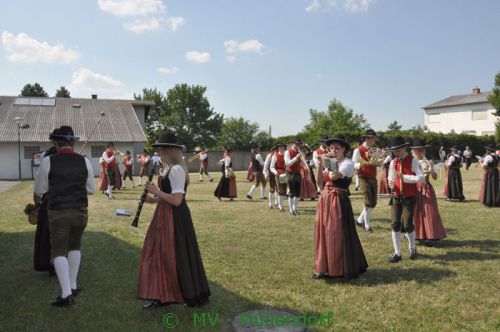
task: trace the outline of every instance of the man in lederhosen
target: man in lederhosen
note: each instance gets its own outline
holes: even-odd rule
[[[48,212],[52,260],[62,292],[51,304],[60,306],[74,303],[73,297],[77,295],[80,290],[77,283],[77,278],[81,257],[80,247],[83,232],[87,224],[88,216],[87,208],[89,203],[86,195],[95,193],[95,186],[93,176],[93,169],[90,161],[73,150],[74,142],[78,140],[70,126],[61,126],[56,133],[51,135],[50,139],[54,140],[57,150],[56,154],[46,157],[42,160],[35,184],[35,195],[39,197],[47,193],[49,199]]]
[[[353,151],[352,161],[354,162],[355,168],[358,172],[358,176],[361,189],[364,195],[364,208],[357,220],[357,225],[364,228],[369,233],[373,232],[370,224],[372,211],[375,207],[377,203],[378,188],[377,183],[377,165],[369,162],[369,158],[366,153],[375,145],[377,139],[375,131],[369,128],[362,137],[363,143]]]
[[[269,208],[272,209],[274,204],[278,208],[278,194],[276,193],[277,185],[276,179],[275,175],[271,171],[271,164],[274,154],[278,151],[278,147],[276,145],[271,148],[271,151],[267,155],[264,162],[264,167],[263,172],[265,179],[269,185]]]
[[[286,168],[286,172],[289,176],[288,182],[289,194],[288,202],[289,202],[290,215],[297,216],[298,214],[297,209],[297,205],[300,198],[301,188],[301,175],[300,170],[302,165],[304,162],[300,152],[300,144],[302,143],[299,138],[295,138],[292,142],[291,147],[286,151],[284,156]]]
[[[254,176],[256,180],[255,184],[253,185],[247,195],[247,199],[253,199],[253,193],[255,192],[256,188],[260,186],[260,193],[261,191],[260,199],[266,199],[265,194],[266,181],[263,172],[263,168],[265,163],[260,153],[260,147],[256,146],[251,149],[251,155],[252,171]]]
[[[115,185],[116,175],[115,171],[116,167],[116,158],[115,160],[116,151],[114,143],[110,142],[106,146],[106,151],[104,151],[102,157],[105,162],[104,166],[105,174],[108,180],[108,187],[105,193],[109,199],[112,199],[112,190]]]
[[[202,147],[198,158],[200,162],[200,166],[199,173],[200,174],[199,181],[202,182],[203,180],[203,175],[207,175],[209,179],[210,182],[213,182],[213,178],[208,172],[208,158],[207,149],[206,147]]]
[[[143,150],[143,152],[137,160],[140,164],[139,182],[139,186],[142,186],[142,177],[144,176],[149,177],[150,155],[149,157],[147,150]]]
[[[392,230],[392,238],[394,249],[394,253],[389,259],[389,263],[395,263],[401,261],[402,257],[401,252],[401,232],[406,233],[409,243],[409,259],[415,259],[417,254],[415,243],[415,235],[413,219],[414,212],[417,195],[417,183],[425,183],[425,176],[417,159],[412,156],[406,149],[410,144],[406,142],[403,137],[399,136],[393,138],[388,148],[394,152],[395,157],[391,162],[389,168],[389,185],[392,189],[393,198],[391,214],[392,220],[391,228]]]
[[[278,143],[272,148],[277,150],[273,155],[271,159],[270,170],[274,175],[278,189],[278,204],[277,204],[279,212],[284,212],[284,208],[283,205],[287,190],[286,168],[285,159],[285,154],[286,144]]]

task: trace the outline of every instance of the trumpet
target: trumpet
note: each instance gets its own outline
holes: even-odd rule
[[[366,153],[368,160],[364,160],[362,157],[360,161],[360,166],[369,165],[378,165],[382,163],[387,156],[391,154],[391,151],[388,150],[386,151],[377,147],[376,145],[375,145],[368,149]]]
[[[199,158],[200,155],[208,152],[208,148],[207,150],[201,151],[197,153],[190,158],[189,157],[188,162],[191,162],[198,158]]]

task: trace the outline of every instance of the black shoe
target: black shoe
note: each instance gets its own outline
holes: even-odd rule
[[[410,253],[409,259],[414,260],[417,258],[417,253],[416,249],[412,249],[411,248]]]
[[[248,200],[249,199],[252,200],[253,199],[252,196],[248,195],[246,196]]]
[[[369,233],[373,233],[373,231],[371,227],[367,227],[369,228],[365,229],[366,232]]]
[[[146,309],[150,309],[160,307],[162,305],[160,301],[155,300],[153,301],[152,301],[142,306],[144,307],[141,308]]]
[[[70,305],[74,303],[74,299],[72,295],[71,294],[66,297],[67,298],[63,298],[60,296],[58,296],[55,301],[54,301],[50,304],[57,306],[63,306]]]
[[[259,199],[263,200],[267,200],[267,198],[266,197],[262,197]]]
[[[365,229],[365,225],[364,222],[360,223],[356,221],[355,222],[357,226],[362,228]]]
[[[197,304],[197,307],[200,308],[205,306],[209,304],[210,302],[208,298],[207,299]]]
[[[329,276],[325,273],[315,273],[310,277],[315,280],[325,279]]]
[[[401,261],[402,259],[402,257],[396,254],[393,254],[388,260],[389,263],[396,263]]]
[[[77,286],[77,288],[75,289],[71,289],[71,290],[73,297],[76,297],[79,293],[79,292],[83,290],[83,288]]]
[[[214,180],[213,178],[208,181],[212,182],[214,181]]]
[[[425,246],[429,247],[433,247],[433,243],[429,240],[426,240],[424,243]]]

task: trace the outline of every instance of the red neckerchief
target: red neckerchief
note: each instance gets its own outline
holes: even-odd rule
[[[57,154],[74,154],[76,153],[72,147],[62,147],[64,148],[60,148],[57,152]]]

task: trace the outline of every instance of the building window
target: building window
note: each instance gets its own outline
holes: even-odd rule
[[[92,145],[91,148],[91,158],[99,158],[101,157],[103,153],[106,149],[105,145]]]
[[[41,151],[41,147],[39,146],[25,146],[24,149],[24,159],[28,159],[30,160],[32,159],[34,154],[38,153]]]
[[[487,110],[472,110],[472,120],[486,120],[488,115]]]
[[[435,113],[437,114],[429,114],[428,117],[428,123],[439,123],[440,121],[440,113]]]
[[[482,135],[495,135],[495,131],[484,131],[483,130]]]
[[[476,131],[474,130],[463,130],[462,133],[472,135],[476,135]]]

